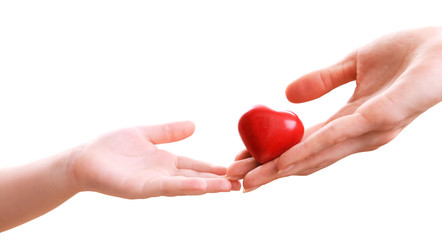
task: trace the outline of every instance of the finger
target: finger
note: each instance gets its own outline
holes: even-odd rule
[[[306,129],[305,128],[303,139],[306,139],[314,133],[326,125],[326,123],[322,122],[324,123],[320,123]]]
[[[241,184],[240,182],[236,180],[237,181],[229,180],[230,181],[232,185],[232,189],[230,190],[234,191],[238,191],[241,190]]]
[[[252,158],[250,154],[246,149],[238,154],[235,160],[237,162],[235,162],[228,167],[226,176],[230,180],[239,180],[244,178],[244,176],[254,169],[260,166],[261,164],[257,162],[254,158]],[[308,137],[309,136],[319,129],[325,125],[325,123],[321,123],[308,128],[305,132],[304,137]]]
[[[356,53],[353,53],[342,61],[336,64],[326,68],[312,72],[303,76],[290,84],[289,85],[286,90],[286,95],[288,100],[295,103],[299,103],[309,101],[318,98],[334,89],[335,88],[356,79],[357,68],[356,61]]]
[[[361,113],[357,113],[339,118],[329,123],[306,139],[306,140],[296,145],[281,155],[278,162],[278,168],[283,171],[284,170],[299,162],[332,146],[348,139],[363,135],[373,129],[370,123]]]
[[[253,158],[246,158],[248,159],[239,160],[235,162],[228,167],[226,177],[230,180],[239,180],[243,178],[248,172],[261,165]]]
[[[400,130],[398,128],[390,131],[372,132],[365,134],[359,137],[353,138],[337,144],[332,147],[310,157],[296,164],[290,170],[279,172],[280,177],[291,175],[308,175],[327,167],[344,158],[352,154],[365,151],[370,151],[376,149],[389,142],[399,134]]]
[[[235,162],[236,161],[252,157],[250,153],[246,150],[241,151],[235,158]]]
[[[363,99],[363,101],[359,100],[355,101],[354,102],[350,101],[345,105],[338,111],[329,118],[325,123],[328,123],[336,119],[346,116],[350,115],[356,112],[364,100],[365,102],[366,100],[367,99]]]
[[[184,121],[180,122],[167,123],[161,125],[147,126],[143,126],[137,127],[147,139],[151,142],[155,144],[168,143],[178,141],[186,138],[192,135],[195,129],[194,123],[190,121]]]
[[[181,156],[177,157],[177,162],[176,167],[179,169],[187,169],[192,170],[198,172],[202,172],[211,173],[219,175],[225,175],[226,173],[226,168],[222,166],[217,166],[204,162],[185,157]]]
[[[277,160],[273,160],[273,161],[268,162],[254,169],[246,174],[243,181],[244,192],[249,192],[253,190],[278,178],[278,175]]]
[[[207,187],[205,193],[211,193],[224,192],[228,192],[234,190],[232,182],[224,178],[208,178],[210,179],[206,179],[207,185]],[[237,182],[235,188],[237,188],[237,184],[239,184],[239,182]]]
[[[150,184],[146,184],[145,189],[145,197],[164,196],[172,196],[195,195],[201,195],[206,193],[225,192],[229,192],[232,188],[232,183],[226,179],[222,178],[204,178],[176,176],[176,177],[159,178],[151,181]]]
[[[223,178],[225,177],[220,175],[204,172],[200,172],[192,170],[186,169],[180,169],[176,171],[174,175],[177,176],[192,177],[209,178]]]
[[[188,195],[195,195],[204,194],[207,188],[207,184],[205,180],[200,178],[189,178],[180,176],[178,177],[163,177],[154,179],[145,184],[143,190],[145,197],[169,196]]]

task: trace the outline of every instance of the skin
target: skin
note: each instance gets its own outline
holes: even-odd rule
[[[163,196],[198,195],[219,192],[227,192],[241,189],[239,181],[230,181],[225,178],[226,168],[180,156],[158,149],[156,144],[175,142],[189,137],[194,131],[195,125],[191,122],[176,122],[162,125],[137,127],[124,129],[109,133],[93,141],[51,157],[22,166],[13,168],[0,170],[0,232],[12,228],[44,214],[55,208],[76,194],[83,191],[92,191],[123,198],[133,199]]]
[[[374,150],[394,139],[403,129],[421,114],[442,100],[442,27],[429,27],[420,29],[409,30],[390,34],[354,51],[341,61],[329,67],[309,73],[291,83],[286,90],[287,99],[294,103],[301,103],[317,99],[333,89],[351,81],[356,81],[355,91],[345,106],[327,120],[317,125],[307,129],[303,140],[276,159],[261,166],[245,151],[238,155],[235,162],[228,168],[227,177],[232,180],[244,179],[243,183],[245,191],[251,191],[267,183],[279,178],[295,175],[309,175],[326,167],[347,156],[355,153]]]

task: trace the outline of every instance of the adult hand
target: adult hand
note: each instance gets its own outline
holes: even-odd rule
[[[290,84],[287,88],[286,93],[288,100],[294,103],[300,103],[316,99],[327,93],[333,89],[351,81],[356,81],[356,88],[348,103],[329,119],[307,130],[302,142],[288,150],[278,158],[263,165],[259,165],[245,152],[238,155],[236,162],[229,167],[227,175],[231,180],[244,179],[244,185],[245,191],[249,191],[278,178],[294,175],[308,175],[326,167],[347,156],[354,153],[374,150],[394,139],[406,126],[422,113],[442,100],[442,27],[430,27],[421,29],[411,30],[390,34],[356,50],[343,60],[332,66],[307,74]]]
[[[156,126],[134,127],[113,132],[103,136],[95,141],[77,148],[72,155],[70,171],[73,181],[80,191],[94,191],[109,195],[126,198],[145,198],[159,196],[198,195],[207,193],[224,192],[240,189],[240,183],[236,181],[229,181],[224,176],[226,172],[225,168],[194,160],[186,157],[178,156],[163,150],[158,149],[155,144],[168,143],[181,140],[191,135],[194,130],[194,124],[190,122],[177,122]]]

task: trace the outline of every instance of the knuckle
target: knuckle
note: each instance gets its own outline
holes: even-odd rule
[[[365,148],[365,151],[373,151],[378,149],[382,146],[380,145],[371,145],[373,146],[369,146]]]
[[[385,107],[384,112],[383,114],[380,114],[381,123],[387,126],[395,125],[396,124],[402,119],[400,114],[396,114],[396,111],[398,104],[395,99],[386,94],[383,94],[384,103]]]
[[[365,120],[369,124],[376,129],[391,129],[397,126],[403,119],[403,115],[398,107],[399,105],[395,99],[385,94],[383,94],[375,101],[360,109],[359,113]]]
[[[400,131],[399,129],[394,129],[396,130],[393,130],[385,132],[375,133],[375,135],[373,135],[367,136],[371,138],[371,142],[368,143],[363,151],[371,151],[379,149],[381,147],[386,144],[390,142],[398,135]]]
[[[174,132],[169,124],[166,124],[162,126],[162,133],[164,137],[168,142],[172,140],[174,136]]]
[[[337,144],[346,140],[347,138],[347,136],[342,134],[339,127],[335,122],[330,122],[326,130],[325,135],[326,139],[329,139],[329,143],[333,145]]]
[[[394,131],[390,131],[381,135],[378,140],[377,145],[381,146],[386,144],[392,141],[399,133],[399,131],[397,130],[392,130]]]
[[[333,87],[332,84],[331,73],[329,69],[323,69],[318,72],[320,81],[322,83],[323,89],[331,89]]]

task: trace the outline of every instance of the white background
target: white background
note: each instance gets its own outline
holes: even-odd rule
[[[102,1],[88,0],[66,1],[0,1],[0,167],[14,166],[37,160],[75,146],[104,132],[132,125],[147,125],[180,120],[194,120],[198,129],[188,140],[160,147],[178,154],[226,166],[243,147],[237,131],[237,121],[242,114],[255,104],[264,104],[278,110],[292,110],[300,116],[306,126],[323,121],[340,108],[352,94],[354,84],[348,84],[320,99],[309,103],[294,105],[285,100],[284,90],[288,83],[307,72],[333,64],[354,49],[390,32],[417,27],[442,24],[441,10],[436,1],[179,1]],[[195,197],[155,198],[143,200],[125,200],[93,193],[80,193],[55,210],[31,222],[1,234],[0,239],[315,239],[442,239],[441,155],[442,108],[440,104],[425,113],[405,129],[394,141],[374,152],[353,155],[324,170],[310,176],[281,179],[250,193],[223,193]]]

